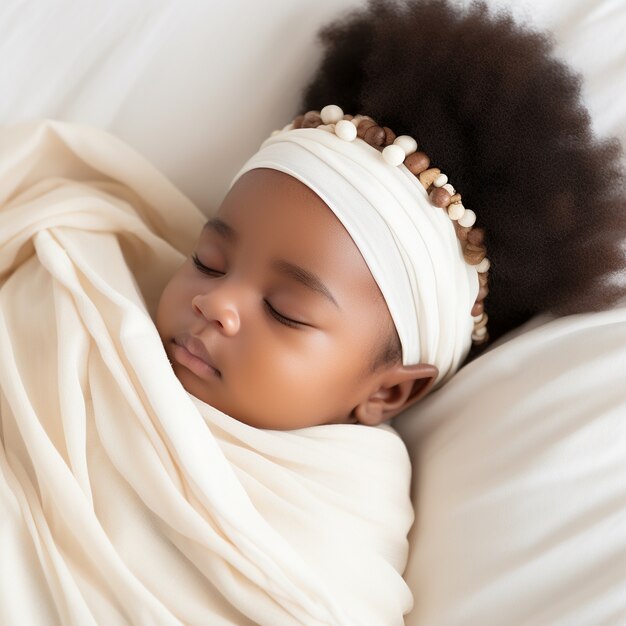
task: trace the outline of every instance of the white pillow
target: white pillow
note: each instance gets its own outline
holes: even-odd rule
[[[484,354],[461,370],[448,384],[393,421],[407,444],[413,465],[412,497],[417,515],[410,536],[410,553],[405,577],[414,594],[414,609],[406,618],[406,626],[594,626],[626,624],[626,302],[609,312],[569,316],[557,320],[540,315],[502,338]],[[548,3],[528,0],[513,7],[517,16],[555,31],[558,55],[584,74],[583,93],[597,133],[626,139],[626,9],[622,0],[557,0]]]
[[[548,321],[493,348],[461,370],[446,386],[424,399],[421,405],[397,418],[395,425],[407,443],[413,466],[412,497],[417,515],[410,534],[410,555],[405,577],[414,594],[414,609],[406,619],[407,626],[531,625],[538,624],[570,626],[626,623],[626,337],[626,305],[612,311],[574,316]]]

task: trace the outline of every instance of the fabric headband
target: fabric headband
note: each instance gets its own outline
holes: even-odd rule
[[[245,173],[255,168],[272,168],[291,175],[313,190],[331,209],[355,242],[380,289],[398,333],[402,348],[403,365],[425,362],[437,366],[440,372],[432,388],[440,386],[456,372],[469,352],[472,340],[485,341],[486,324],[476,327],[487,315],[471,316],[479,290],[478,271],[486,272],[489,262],[486,258],[474,266],[468,263],[449,212],[434,209],[424,184],[402,162],[408,154],[415,153],[416,142],[406,135],[395,139],[383,152],[357,136],[358,123],[372,125],[373,120],[366,116],[345,116],[337,105],[329,105],[316,114],[319,122],[318,126],[302,127],[304,115],[272,134],[246,162],[233,178],[230,187]],[[447,182],[447,177],[436,170],[439,187],[447,186],[448,200],[455,190]],[[465,219],[476,220],[473,212],[465,210]]]

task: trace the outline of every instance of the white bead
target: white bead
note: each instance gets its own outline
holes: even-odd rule
[[[405,153],[402,147],[394,144],[390,144],[383,149],[382,154],[385,161],[389,164],[393,166],[399,166],[403,162],[405,157]]]
[[[279,133],[281,132],[283,132],[279,129],[272,131],[270,136],[274,136]]]
[[[435,179],[433,183],[435,187],[441,187],[445,185],[448,181],[448,178],[446,174],[442,173]],[[450,194],[453,195],[455,194]]]
[[[476,323],[480,322],[483,318],[484,317],[484,313],[479,314],[481,315],[476,316],[472,316],[472,318]]]
[[[348,141],[352,141],[356,138],[357,134],[357,129],[355,125],[349,120],[342,119],[336,123],[335,128],[335,134],[342,139]]]
[[[290,123],[285,125],[282,129],[282,131],[285,131],[293,129],[293,122]]]
[[[465,210],[464,206],[459,202],[449,204],[448,209],[448,213],[449,217],[453,220],[457,220],[463,217]]]
[[[476,220],[476,216],[475,212],[469,209],[465,209],[465,211],[462,217],[458,221],[461,226],[468,227],[472,226]]]
[[[489,268],[490,266],[490,262],[489,260],[486,256],[480,263],[474,266],[477,271],[477,272],[482,273],[486,272]]]
[[[486,327],[481,327],[481,328],[473,332],[472,333],[471,338],[474,340],[478,340],[484,338],[487,333],[487,331]]]
[[[447,183],[445,184],[443,184],[442,187],[447,190],[450,194],[451,196],[455,195],[456,191],[454,187],[451,184]]]
[[[405,156],[414,153],[417,149],[417,143],[415,139],[410,136],[406,135],[397,136],[393,142],[393,145],[398,145],[403,149]]]
[[[339,106],[335,105],[327,105],[321,110],[320,115],[322,120],[325,124],[336,123],[343,118],[344,114],[343,110]]]

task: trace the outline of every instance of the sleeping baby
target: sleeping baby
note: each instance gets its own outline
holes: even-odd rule
[[[207,222],[191,255],[168,283],[159,302],[156,323],[176,374],[189,392],[233,417],[259,428],[291,429],[320,424],[357,422],[374,426],[390,418],[429,391],[438,375],[438,367],[427,362],[404,365],[399,357],[398,336],[381,291],[353,238],[322,198],[298,178],[266,164],[257,168],[254,162],[230,190],[215,216]],[[344,140],[326,130],[309,128],[284,132],[311,142],[332,155],[329,140],[341,150]],[[353,146],[365,154],[374,170],[392,169],[372,147],[361,141]],[[398,290],[406,284],[397,277],[394,285],[384,267],[380,277]],[[377,249],[378,229],[370,235],[372,249]],[[297,154],[290,152],[283,157],[288,165]],[[389,254],[389,263],[401,261],[399,250],[396,258]],[[453,257],[459,265],[463,258],[460,252]],[[299,143],[288,143],[286,147],[299,149]],[[472,302],[465,305],[468,321]],[[324,178],[323,164],[320,160],[319,175]],[[359,217],[356,203],[351,217]],[[402,209],[384,204],[381,209]],[[413,194],[419,198],[420,190],[416,187]],[[451,225],[447,237],[455,235]],[[424,192],[421,206],[427,203]]]
[[[337,105],[308,112],[265,141],[262,147],[241,169],[215,216],[207,222],[191,255],[167,284],[160,301],[155,322],[175,372],[188,392],[249,425],[275,429],[293,429],[320,424],[351,423],[374,425],[387,421],[451,376],[466,356],[472,340],[485,341],[486,314],[474,307],[484,296],[488,265],[478,231],[469,232],[476,215],[464,206],[444,173],[432,166],[411,136],[396,136],[366,116],[345,115]],[[462,250],[469,240],[475,242],[473,254]]]

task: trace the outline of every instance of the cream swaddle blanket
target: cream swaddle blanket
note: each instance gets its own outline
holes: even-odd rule
[[[409,499],[410,463],[403,441],[390,426],[326,425],[290,431],[260,430],[237,421],[188,394],[175,376],[152,320],[162,288],[192,249],[206,217],[147,161],[114,136],[87,126],[44,120],[0,129],[0,549],[0,623],[49,625],[184,624],[338,624],[401,625],[414,600],[402,576],[408,556],[407,534],[415,516]]]

